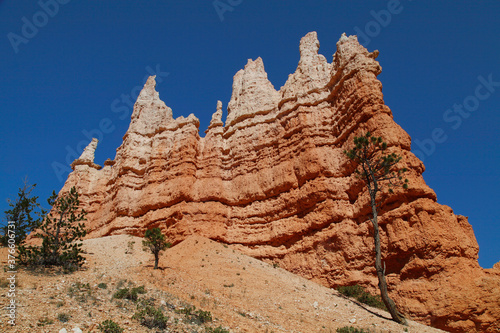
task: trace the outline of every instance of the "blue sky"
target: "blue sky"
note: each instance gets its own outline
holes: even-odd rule
[[[59,191],[67,175],[67,166],[94,135],[101,139],[96,154],[96,162],[102,165],[105,159],[113,158],[129,123],[131,109],[128,102],[150,73],[157,72],[160,97],[173,109],[174,117],[193,113],[201,120],[200,132],[204,132],[220,98],[225,109],[230,98],[233,75],[246,64],[247,59],[262,57],[271,82],[278,90],[298,65],[300,38],[310,31],[317,31],[321,45],[320,51],[330,62],[341,33],[358,34],[360,40],[370,51],[378,49],[385,103],[393,110],[395,120],[413,137],[413,149],[425,162],[424,180],[436,191],[439,203],[451,206],[455,213],[468,216],[480,245],[480,265],[490,267],[500,259],[500,224],[498,219],[500,143],[498,132],[500,97],[500,1],[331,1],[233,0],[154,1],[0,0],[0,143],[0,211],[8,208],[5,198],[15,196],[25,176],[38,185],[36,192],[44,202],[53,190]]]

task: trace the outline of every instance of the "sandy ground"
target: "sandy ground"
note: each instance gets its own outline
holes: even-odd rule
[[[97,325],[107,319],[112,319],[128,332],[158,332],[143,326],[132,317],[137,310],[137,304],[132,301],[113,299],[114,293],[120,288],[144,285],[147,292],[139,297],[149,299],[169,316],[169,326],[163,332],[206,332],[207,327],[215,328],[221,326],[231,332],[335,332],[338,327],[351,326],[373,332],[443,332],[414,322],[405,327],[392,322],[388,313],[356,303],[339,295],[337,291],[327,288],[256,259],[244,255],[226,246],[198,236],[192,236],[174,247],[163,252],[160,261],[160,269],[153,270],[153,254],[142,251],[141,238],[124,235],[85,240],[86,262],[82,270],[69,274],[56,272],[42,273],[19,269],[16,274],[16,326],[9,326],[6,307],[11,299],[8,295],[9,287],[6,281],[9,274],[2,269],[0,273],[1,289],[0,305],[2,309],[0,332],[58,332],[64,327],[70,332],[77,326],[84,332],[100,332]],[[210,312],[214,320],[206,324],[193,323],[190,317],[178,312],[190,306]],[[0,253],[2,268],[7,266],[7,249],[1,248]],[[61,322],[62,315],[68,315],[69,321]]]

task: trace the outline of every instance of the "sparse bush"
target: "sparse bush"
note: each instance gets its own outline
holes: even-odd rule
[[[341,286],[336,289],[342,294],[347,297],[351,297],[355,298],[359,295],[364,292],[364,290],[362,286],[358,285],[355,285],[351,286]]]
[[[125,252],[125,254],[132,254],[133,252],[135,241],[129,241],[127,244],[127,248]]]
[[[177,313],[187,315],[185,316],[190,316],[194,313],[195,309],[195,307],[193,306],[189,306],[189,305],[183,308],[179,308],[181,309],[176,310]]]
[[[188,320],[192,323],[198,324],[199,325],[207,322],[211,322],[212,320],[212,316],[210,312],[201,310],[202,309],[196,310],[196,306],[185,306],[187,307],[176,310],[177,313],[184,314]]]
[[[86,302],[88,297],[92,296],[92,291],[89,283],[82,283],[78,281],[77,282],[68,288],[68,295],[71,297],[75,297],[76,300],[80,302]]]
[[[168,316],[164,315],[160,308],[156,308],[151,305],[147,305],[139,308],[141,309],[133,315],[132,319],[139,320],[140,324],[151,329],[155,328],[162,329],[166,329],[168,321]]]
[[[107,284],[102,282],[98,284],[98,288],[103,289],[107,289]]]
[[[50,319],[46,316],[44,317],[39,319],[37,323],[37,326],[42,327],[46,325],[50,325],[54,323],[55,322],[51,319]]]
[[[125,330],[122,328],[116,323],[109,319],[104,321],[98,326],[98,328],[99,330],[104,333],[121,333]]]
[[[205,332],[208,333],[230,333],[230,331],[225,329],[221,326],[220,326],[216,328],[206,327]]]
[[[198,321],[202,324],[207,322],[211,322],[212,320],[212,316],[210,312],[208,311],[198,310],[195,312],[196,320],[197,321]]]
[[[130,289],[128,288],[124,288],[120,289],[115,293],[113,297],[119,299],[126,299],[134,301],[138,301],[138,294],[145,294],[146,292],[144,286],[138,286],[140,287],[135,287]]]
[[[381,309],[388,311],[380,296],[377,295],[375,296],[365,291],[363,287],[359,285],[354,285],[352,286],[342,286],[337,289],[340,293],[347,297],[351,297],[364,304]]]
[[[113,296],[113,298],[120,299],[125,299],[123,298],[129,299],[133,299],[133,296],[132,296],[129,288],[121,288],[123,289],[119,289]],[[137,295],[135,295],[136,297],[136,301],[137,299]]]
[[[135,293],[141,294],[145,294],[146,292],[144,285],[140,285],[142,286],[132,288],[132,292]]]
[[[59,321],[64,323],[69,321],[70,319],[70,315],[66,313],[59,313],[57,316],[57,317]]]
[[[344,326],[346,327],[338,328],[336,332],[339,333],[369,333],[369,332],[362,329],[355,328],[350,326]]]
[[[125,280],[121,279],[122,280],[119,280],[117,284],[117,288],[119,289],[123,287],[127,281],[125,278]]]

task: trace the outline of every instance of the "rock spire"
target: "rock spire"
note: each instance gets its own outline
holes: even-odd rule
[[[484,270],[478,265],[478,244],[466,217],[454,214],[452,209],[437,202],[436,195],[423,179],[424,164],[411,152],[411,137],[393,120],[392,112],[384,103],[381,84],[377,77],[382,70],[376,59],[379,51],[370,52],[358,43],[356,36],[341,36],[331,63],[320,54],[317,36],[313,31],[300,41],[300,60],[296,70],[278,92],[268,79],[262,59],[251,60],[234,76],[233,89],[226,121],[222,124],[222,102],[218,103],[205,137],[199,137],[199,121],[194,115],[173,119],[171,110],[159,99],[153,76],[148,79],[135,104],[130,126],[114,158],[98,171],[93,163],[95,140],[73,164],[74,168],[61,192],[67,191],[73,186],[78,187],[81,202],[88,214],[89,238],[123,233],[142,236],[149,227],[159,227],[174,245],[195,233],[229,245],[257,258],[278,263],[287,270],[330,287],[359,284],[376,293],[377,281],[373,266],[373,244],[368,193],[356,180],[351,163],[343,153],[353,143],[353,138],[369,131],[384,138],[390,150],[402,156],[402,167],[408,168],[409,190],[382,193],[380,215],[381,237],[390,295],[411,318],[451,332],[497,332],[500,328],[500,271],[497,264],[494,269]]]

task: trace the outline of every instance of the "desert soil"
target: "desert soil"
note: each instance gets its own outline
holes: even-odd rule
[[[138,297],[142,299],[149,299],[169,317],[169,326],[163,332],[206,332],[208,328],[222,327],[231,332],[335,332],[338,327],[351,326],[373,332],[444,332],[410,321],[408,328],[390,321],[389,313],[363,305],[341,296],[338,292],[297,276],[271,264],[249,257],[229,247],[198,236],[191,236],[183,242],[163,252],[160,259],[160,269],[153,270],[153,255],[142,250],[142,238],[125,235],[84,240],[86,262],[82,269],[70,274],[63,274],[57,271],[38,272],[19,268],[16,274],[16,326],[7,323],[7,310],[9,286],[6,281],[9,274],[3,268],[0,273],[1,289],[0,305],[2,310],[0,332],[58,332],[64,328],[69,332],[78,327],[84,332],[100,332],[97,325],[107,319],[113,320],[128,332],[157,332],[158,330],[146,328],[132,317],[137,310],[137,303],[131,300],[112,298],[119,288],[145,286],[146,293]],[[214,321],[206,323],[195,323],[181,311],[191,306],[210,312]],[[7,266],[7,248],[0,248],[2,268]],[[61,321],[65,316],[70,319],[66,322]]]

